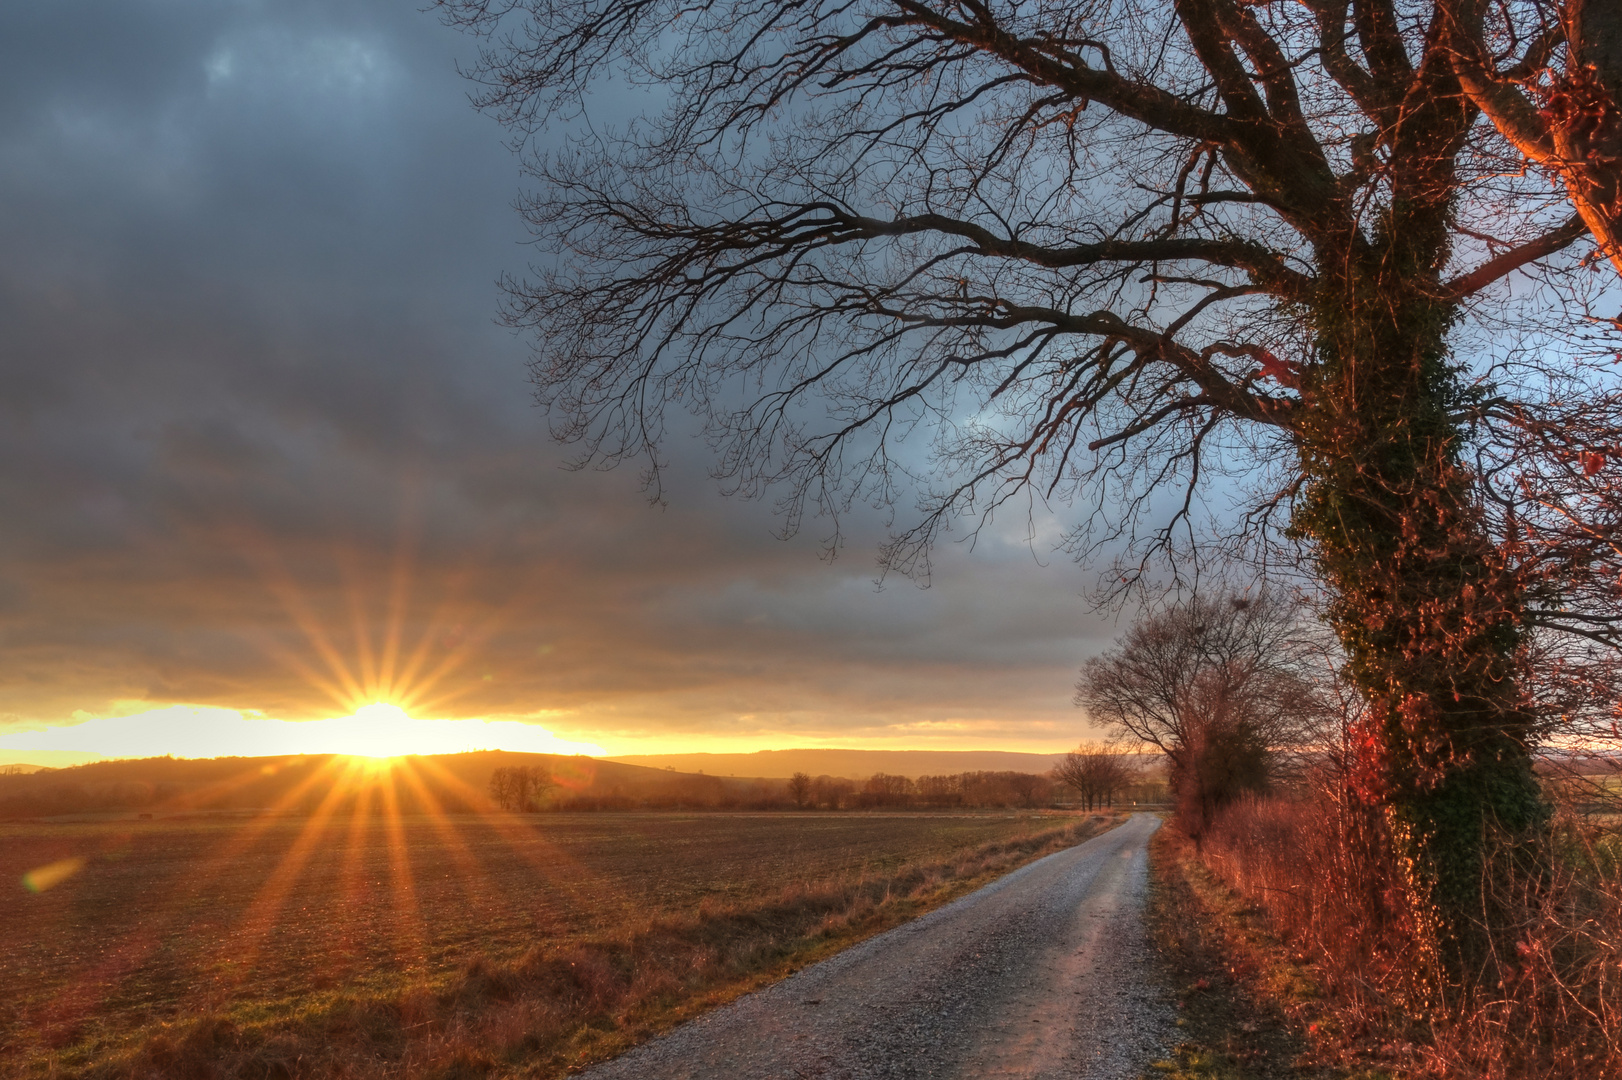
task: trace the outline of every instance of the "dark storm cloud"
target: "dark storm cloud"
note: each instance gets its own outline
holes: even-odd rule
[[[494,123],[471,112],[453,63],[471,44],[405,4],[109,1],[8,6],[0,16],[0,550],[0,724],[53,723],[127,702],[212,704],[290,717],[333,714],[348,676],[388,670],[408,674],[421,708],[446,716],[569,713],[547,725],[601,741],[638,734],[939,739],[1061,746],[1077,735],[1067,691],[1076,660],[1108,635],[1077,601],[1085,573],[1061,561],[1042,569],[1018,541],[945,552],[935,589],[871,586],[872,531],[861,519],[841,561],[820,562],[814,537],[779,543],[767,507],[715,497],[696,444],[673,444],[671,507],[648,509],[630,471],[568,473],[527,398],[523,345],[492,324],[496,277],[525,258],[511,205],[519,175]]]

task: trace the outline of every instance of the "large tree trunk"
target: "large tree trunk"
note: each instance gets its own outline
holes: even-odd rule
[[[1523,627],[1522,593],[1471,501],[1471,483],[1460,460],[1461,432],[1452,415],[1459,391],[1444,350],[1452,309],[1434,279],[1445,251],[1441,213],[1391,214],[1378,238],[1348,255],[1343,273],[1328,281],[1316,314],[1320,356],[1301,389],[1311,405],[1298,432],[1301,459],[1310,482],[1291,527],[1310,542],[1333,599],[1329,616],[1348,656],[1349,672],[1372,706],[1358,739],[1357,788],[1386,811],[1404,871],[1445,961],[1454,967],[1477,950],[1470,928],[1483,914],[1482,869],[1485,839],[1496,829],[1518,834],[1537,824],[1543,812],[1527,745],[1529,722],[1518,689],[1517,658]]]

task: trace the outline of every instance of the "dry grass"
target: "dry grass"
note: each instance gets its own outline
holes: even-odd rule
[[[1424,949],[1406,914],[1415,908],[1386,864],[1369,823],[1328,801],[1258,800],[1234,806],[1207,837],[1202,862],[1236,894],[1265,912],[1269,926],[1297,955],[1309,958],[1324,995],[1323,1037],[1344,1061],[1397,1055],[1405,1076],[1497,1080],[1570,1080],[1622,1076],[1622,855],[1616,834],[1566,816],[1557,822],[1545,852],[1546,871],[1534,876],[1502,866],[1490,871],[1490,900],[1499,930],[1495,952],[1469,980],[1447,980],[1424,963]]]
[[[553,1076],[613,1053],[684,1018],[939,904],[1027,861],[1101,831],[1104,816],[1004,814],[849,814],[625,815],[444,819],[357,818],[327,825],[324,842],[312,841],[312,821],[161,822],[116,826],[16,826],[0,830],[0,880],[18,881],[22,870],[74,855],[89,858],[85,871],[39,896],[12,889],[0,895],[0,914],[11,944],[0,964],[0,1074],[101,1077]]]
[[[1381,1080],[1390,1076],[1387,1062],[1350,1061],[1326,1044],[1325,1020],[1315,975],[1303,955],[1282,943],[1270,930],[1265,913],[1218,880],[1197,857],[1192,843],[1173,828],[1164,828],[1151,843],[1152,888],[1149,910],[1150,929],[1177,1000],[1181,1040],[1166,1060],[1156,1063],[1148,1075],[1153,1080]]]

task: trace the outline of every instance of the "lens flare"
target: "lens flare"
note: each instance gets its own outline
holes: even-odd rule
[[[71,877],[83,869],[85,862],[84,858],[74,857],[61,860],[32,869],[22,876],[23,886],[29,891],[36,894],[45,892]]]

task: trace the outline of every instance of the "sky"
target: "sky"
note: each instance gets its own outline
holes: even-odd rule
[[[1056,751],[1093,735],[1070,700],[1077,667],[1122,629],[1081,599],[1095,572],[1052,550],[1059,521],[1021,519],[940,551],[930,588],[874,580],[880,516],[853,519],[837,559],[821,558],[822,521],[785,541],[770,504],[719,496],[700,440],[674,441],[664,507],[649,505],[634,469],[572,471],[530,398],[524,341],[496,325],[499,275],[526,267],[525,236],[512,206],[523,180],[498,124],[471,109],[456,63],[472,59],[475,43],[400,0],[61,0],[0,6],[0,740],[0,760],[58,764],[99,755],[307,752],[342,746],[527,749],[616,754],[825,746]]]

